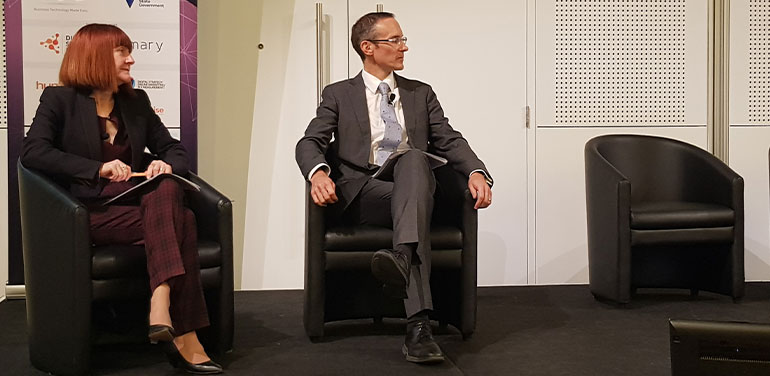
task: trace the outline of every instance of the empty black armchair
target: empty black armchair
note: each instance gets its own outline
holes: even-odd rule
[[[370,264],[373,253],[380,249],[392,247],[392,229],[362,225],[358,226],[342,224],[332,211],[315,205],[309,196],[309,182],[306,197],[306,221],[304,311],[304,324],[307,335],[312,338],[323,337],[325,322],[350,319],[393,317],[405,317],[403,301],[386,297],[382,292],[381,284],[371,275]],[[432,258],[431,287],[434,306],[433,318],[442,323],[451,324],[460,330],[465,339],[475,330],[477,274],[477,212],[473,207],[475,202],[467,189],[467,179],[448,167],[436,169],[437,195],[431,230]]]
[[[590,139],[585,146],[586,192],[590,290],[595,297],[623,303],[629,302],[632,293],[636,288],[660,287],[710,291],[731,296],[736,299],[744,296],[744,230],[743,179],[726,165],[708,152],[687,143],[659,137],[636,135],[607,135]]]
[[[18,163],[19,182],[30,360],[36,368],[56,374],[86,374],[90,367],[92,340],[98,337],[95,333],[97,308],[106,306],[117,307],[123,302],[131,301],[133,306],[142,309],[138,324],[142,329],[140,338],[146,342],[146,313],[150,294],[144,247],[133,245],[92,246],[89,233],[89,215],[86,207],[49,178]],[[211,326],[199,332],[202,341],[211,351],[220,352],[231,350],[233,340],[233,274],[232,211],[231,201],[194,174],[190,174],[190,180],[201,186],[201,192],[188,192],[186,196],[189,206],[196,215],[201,275]],[[117,320],[110,323],[120,326],[124,325]],[[122,317],[137,319],[136,315],[127,315]]]

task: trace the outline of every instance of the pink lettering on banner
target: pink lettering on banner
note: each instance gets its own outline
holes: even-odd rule
[[[59,86],[59,83],[57,82],[48,83],[42,82],[36,80],[36,82],[35,86],[36,90],[42,90],[46,88],[47,87]]]

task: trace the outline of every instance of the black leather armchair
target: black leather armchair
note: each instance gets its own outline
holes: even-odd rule
[[[695,295],[700,290],[725,294],[737,299],[744,295],[744,222],[743,179],[726,165],[708,152],[687,143],[659,137],[636,135],[605,135],[589,140],[585,147],[586,189],[590,289],[595,297],[627,304],[636,288],[661,287],[690,289]]]
[[[132,321],[141,328],[142,340],[146,341],[147,310],[150,292],[143,246],[128,245],[92,246],[89,233],[89,215],[86,207],[49,178],[18,163],[19,185],[30,360],[40,370],[57,374],[86,374],[90,367],[92,343],[98,338],[96,328],[106,312],[111,326],[131,327],[123,321]],[[202,341],[209,351],[220,353],[231,349],[233,340],[233,267],[232,210],[231,201],[194,174],[189,179],[201,186],[201,192],[190,192],[186,195],[189,207],[195,212],[198,228],[201,275],[211,326],[198,332]],[[140,314],[136,315],[117,313],[122,306],[139,307]]]
[[[384,317],[405,317],[403,300],[390,298],[383,294],[381,284],[371,275],[370,266],[372,255],[379,249],[392,248],[392,229],[370,226],[357,226],[340,224],[332,211],[314,204],[309,194],[310,186],[308,182],[306,196],[304,315],[304,324],[307,335],[312,339],[324,336],[324,323],[338,320],[370,318],[378,320]],[[477,212],[473,207],[475,202],[467,189],[467,179],[447,166],[435,170],[437,181],[437,196],[431,230],[432,258],[431,286],[434,305],[433,319],[457,327],[466,339],[475,330],[477,274]]]

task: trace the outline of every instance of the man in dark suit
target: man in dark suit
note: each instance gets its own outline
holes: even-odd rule
[[[408,321],[406,339],[402,350],[409,362],[441,362],[444,356],[432,336],[428,315],[432,308],[430,285],[430,225],[436,184],[429,157],[425,154],[430,144],[431,152],[445,158],[453,168],[468,177],[468,186],[476,202],[476,209],[491,205],[491,176],[460,133],[452,129],[431,87],[424,83],[395,75],[393,71],[402,70],[407,40],[392,13],[379,12],[364,15],[352,26],[351,39],[352,45],[363,61],[363,71],[353,78],[329,85],[324,90],[317,114],[296,146],[296,159],[304,177],[311,182],[311,197],[318,206],[330,205],[340,211],[347,220],[359,223],[392,227],[394,231],[393,249],[377,251],[372,260],[372,273],[384,284],[384,292],[403,298]],[[392,173],[384,179],[371,177],[394,152],[397,156]],[[335,140],[332,153],[326,153],[333,136]]]

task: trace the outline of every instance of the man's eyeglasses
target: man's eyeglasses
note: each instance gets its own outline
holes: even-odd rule
[[[374,43],[385,42],[392,43],[398,46],[402,46],[406,45],[407,41],[407,37],[405,36],[401,36],[403,37],[396,37],[388,39],[369,39],[367,40]]]

